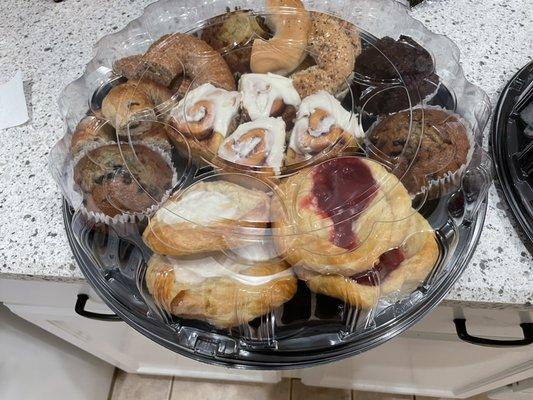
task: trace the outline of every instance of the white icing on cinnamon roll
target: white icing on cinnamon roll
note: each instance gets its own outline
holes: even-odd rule
[[[280,118],[262,118],[257,120],[240,125],[233,134],[226,138],[219,149],[218,156],[224,159],[242,165],[260,167],[272,167],[277,173],[282,165],[285,145],[285,122]]]
[[[257,74],[252,73],[242,75],[239,82],[239,90],[242,94],[242,107],[248,114],[251,121],[258,119],[271,116],[276,117],[282,114],[286,106],[292,106],[297,107],[301,102],[300,96],[293,86],[291,79],[278,75],[270,73],[266,74]]]
[[[324,91],[320,91],[315,94],[309,96],[303,99],[297,114],[297,119],[291,135],[289,147],[299,154],[309,154],[318,153],[334,143],[342,137],[351,138],[362,138],[364,134],[360,128],[357,116],[344,109],[338,100],[328,92]]]
[[[174,121],[175,126],[179,131],[188,136],[193,136],[198,140],[202,140],[209,137],[214,133],[226,137],[229,133],[230,128],[238,113],[240,101],[240,93],[217,88],[210,83],[206,83],[191,91],[185,96],[171,112],[171,117]]]

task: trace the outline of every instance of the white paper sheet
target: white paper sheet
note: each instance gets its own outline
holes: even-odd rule
[[[17,71],[12,79],[5,83],[0,85],[0,130],[3,129],[20,125],[24,123],[29,119],[23,87],[22,75],[21,71]]]

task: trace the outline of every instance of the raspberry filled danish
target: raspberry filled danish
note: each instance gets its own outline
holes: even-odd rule
[[[300,96],[294,87],[291,79],[278,75],[270,73],[266,74],[255,74],[251,73],[242,75],[239,84],[239,90],[242,95],[242,106],[245,115],[245,119],[253,121],[260,118],[271,117],[282,117],[287,126],[288,130],[292,129],[297,108],[301,102]]]
[[[235,91],[229,91],[215,87],[211,84],[207,83],[189,92],[170,113],[169,121],[170,125],[181,133],[187,139],[193,153],[206,154],[215,154],[225,137],[232,132],[236,125],[240,101],[240,94]],[[173,129],[169,129],[169,134],[178,146],[185,140],[182,136],[175,133]]]
[[[400,291],[422,282],[436,263],[439,252],[434,232],[428,222],[412,208],[409,194],[399,180],[379,163],[360,157],[339,157],[289,177],[282,185],[283,198],[282,203],[273,202],[273,219],[276,223],[277,234],[274,238],[279,253],[287,255],[286,259],[294,268],[300,279],[304,280],[312,291],[338,298],[358,307],[372,307],[381,296]],[[282,216],[284,209],[291,211],[287,218]]]
[[[285,146],[285,141],[286,129],[284,121],[280,118],[263,118],[240,125],[233,134],[226,138],[220,147],[218,153],[219,157],[233,163],[249,167],[256,167],[279,174],[283,162]]]
[[[358,139],[363,137],[363,133],[359,125],[357,115],[345,110],[336,98],[326,91],[322,91],[304,98],[297,113],[297,119],[291,134],[289,146],[287,153],[287,165],[305,160],[321,152],[326,151],[337,145],[342,148]]]

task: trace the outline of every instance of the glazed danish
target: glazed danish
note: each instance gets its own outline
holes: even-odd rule
[[[220,329],[233,327],[246,323],[271,311],[291,299],[296,291],[296,280],[285,263],[269,261],[252,266],[229,262],[222,262],[216,254],[207,257],[195,258],[176,258],[153,255],[149,261],[146,276],[147,287],[157,303],[166,311],[177,316],[205,321]]]
[[[266,193],[259,190],[248,189],[234,183],[223,181],[201,182],[193,185],[183,192],[173,196],[161,207],[150,221],[143,234],[143,240],[154,252],[165,255],[180,256],[244,246],[250,240],[249,236],[256,237],[264,233],[270,217],[270,198]]]
[[[286,260],[296,268],[299,277],[307,281],[309,286],[313,290],[345,299],[355,305],[363,306],[372,302],[366,294],[365,301],[356,301],[357,296],[363,296],[358,290],[365,291],[366,285],[357,284],[357,279],[367,275],[382,262],[382,256],[389,260],[392,250],[402,251],[402,257],[376,286],[383,291],[409,280],[409,274],[418,277],[427,275],[438,257],[438,249],[431,226],[411,206],[411,200],[406,190],[394,175],[387,172],[383,166],[370,160],[356,157],[342,157],[327,161],[309,170],[303,171],[289,178],[282,186],[281,200],[273,203],[273,220],[276,226],[275,242],[279,252],[286,254]],[[356,292],[351,297],[346,294],[349,287]],[[342,282],[352,277],[347,288]],[[339,284],[339,288],[331,289],[335,284]],[[386,281],[400,275],[389,283]]]

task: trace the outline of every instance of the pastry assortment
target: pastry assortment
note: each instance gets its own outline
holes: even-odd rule
[[[239,9],[214,18],[195,34],[175,33],[163,35],[143,53],[117,59],[113,64],[114,75],[123,77],[106,92],[103,101],[79,122],[69,142],[74,186],[82,198],[80,207],[88,218],[109,225],[136,223],[147,251],[145,286],[159,308],[172,316],[205,322],[218,329],[234,328],[278,310],[297,294],[297,280],[303,281],[312,293],[336,298],[358,309],[370,309],[390,295],[407,295],[423,282],[438,262],[440,253],[436,235],[426,218],[413,207],[413,199],[426,190],[430,199],[447,194],[456,185],[471,156],[471,128],[455,111],[429,105],[427,101],[441,84],[431,54],[409,36],[384,37],[365,47],[356,26],[335,16],[307,10],[300,0],[266,0],[266,16]],[[191,162],[203,173],[178,180],[177,170],[182,162]],[[371,115],[373,124],[363,131],[362,117]]]

